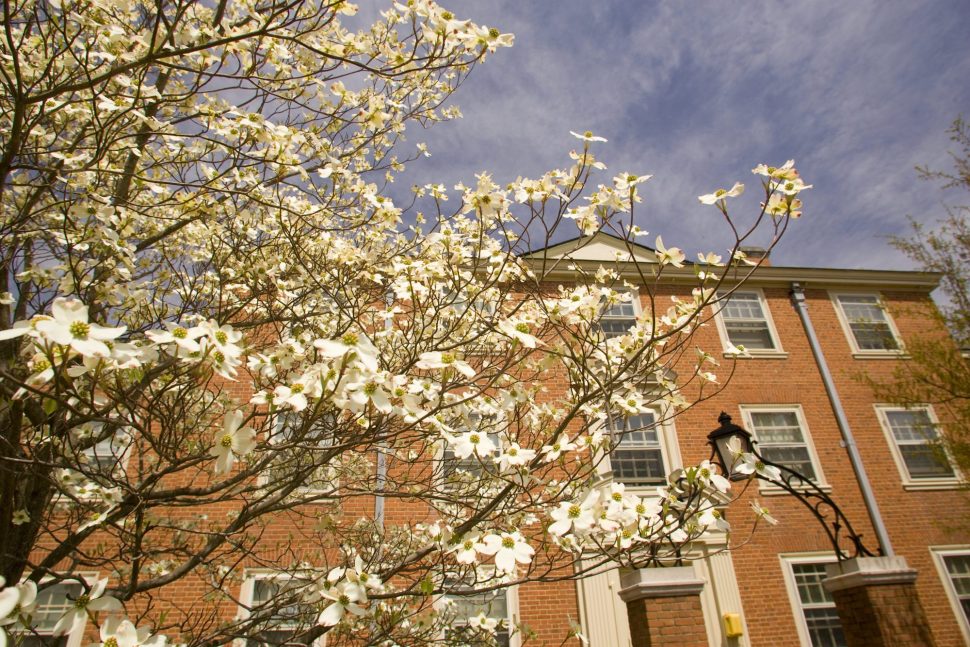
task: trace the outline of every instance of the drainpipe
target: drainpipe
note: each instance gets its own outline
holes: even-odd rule
[[[804,291],[798,282],[791,284],[791,294],[792,302],[801,320],[834,413],[858,483],[883,555],[890,557],[895,555],[884,524],[861,458],[832,377],[810,319]]]
[[[385,498],[383,493],[386,482],[386,464],[385,453],[382,446],[379,446],[377,450],[377,470],[375,502],[375,522],[382,530],[384,526],[384,518]]]
[[[383,493],[386,484],[387,472],[387,467],[385,449],[385,444],[381,442],[377,446],[376,484],[375,499],[375,511],[374,509],[375,522],[382,530],[384,529],[385,515],[385,497]],[[394,294],[390,291],[385,294],[385,304],[388,310],[391,310],[394,302]],[[393,327],[393,323],[390,316],[385,319],[384,326],[384,330],[389,332]]]

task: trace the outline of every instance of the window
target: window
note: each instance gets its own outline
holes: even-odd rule
[[[795,558],[787,560],[783,558],[786,578],[799,631],[803,645],[814,647],[843,647],[847,645],[833,598],[823,587],[822,582],[826,577],[826,564],[833,560],[820,561],[816,558]]]
[[[469,625],[469,619],[477,616],[482,612],[486,617],[498,621],[494,636],[494,643],[501,647],[509,647],[519,641],[513,639],[511,630],[513,623],[512,611],[515,605],[514,587],[467,595],[450,594],[445,597],[453,606],[454,619],[450,628],[446,630],[445,644],[451,647],[492,644],[480,630]]]
[[[899,408],[881,407],[877,409],[881,421],[890,438],[896,459],[905,481],[914,482],[940,481],[938,480],[955,481],[955,474],[942,448],[937,442],[939,438],[935,423],[928,408]]]
[[[292,602],[284,606],[277,606],[267,620],[254,627],[251,637],[247,638],[243,644],[248,647],[278,646],[283,645],[298,646],[307,644],[294,641],[294,636],[304,632],[313,625],[319,612],[312,604],[302,604],[300,593],[296,589],[307,582],[269,573],[252,575],[244,584],[242,602],[247,608],[241,612],[244,618],[260,614],[262,605],[269,603],[279,605],[277,601]],[[324,645],[324,638],[312,642],[316,646]]]
[[[764,351],[778,351],[779,349],[763,295],[755,290],[746,292],[718,293],[718,297],[727,299],[720,311],[720,322],[723,328],[723,335],[733,345],[753,352]]]
[[[600,328],[607,338],[611,338],[621,336],[627,334],[631,328],[636,325],[636,318],[637,312],[636,305],[637,295],[633,293],[633,300],[626,302],[618,302],[605,309],[600,319],[599,324]]]
[[[297,493],[326,493],[333,494],[337,486],[333,467],[324,462],[326,449],[333,445],[333,433],[336,428],[335,413],[325,413],[312,423],[308,423],[300,413],[290,411],[277,414],[275,432],[270,441],[274,444],[280,446],[275,462],[266,481],[267,483],[288,482],[294,478],[302,478],[302,484]]]
[[[100,423],[89,423],[78,428],[72,432],[71,441],[74,448],[89,473],[107,476],[117,476],[123,471],[131,438],[127,432],[119,430],[112,435],[102,438],[104,425]],[[100,438],[96,443],[90,444],[93,438]]]
[[[749,428],[758,442],[757,449],[766,459],[789,468],[802,474],[818,484],[822,480],[802,419],[800,408],[764,408],[742,407],[742,412]]]
[[[653,411],[627,417],[617,416],[613,417],[613,433],[618,442],[611,453],[610,460],[614,480],[629,486],[642,486],[661,485],[666,482],[666,473],[664,457],[661,444],[662,427],[657,422],[657,416]]]
[[[447,304],[450,314],[457,317],[462,317],[469,313],[478,318],[491,319],[496,311],[495,297],[483,288],[473,288],[474,296],[470,301],[465,291],[460,292],[448,291],[444,293],[443,303]],[[470,289],[474,286],[466,286]]]
[[[456,476],[460,473],[469,474],[477,478],[483,474],[483,458],[474,453],[463,459],[456,458],[453,448],[449,445],[445,445],[442,454],[442,474],[445,479]],[[497,450],[501,447],[500,419],[496,416],[489,416],[483,417],[478,414],[472,414],[455,424],[455,431],[458,435],[473,430],[477,430],[487,438]]]
[[[955,613],[963,631],[965,639],[970,640],[970,548],[960,550],[934,550],[933,554]]]
[[[900,346],[892,324],[878,295],[839,294],[835,296],[842,319],[855,350],[861,352],[884,351],[899,351]]]
[[[37,606],[31,618],[32,622],[31,631],[21,634],[19,638],[15,638],[13,643],[22,647],[74,647],[80,644],[82,637],[83,629],[67,636],[53,637],[52,633],[57,622],[65,613],[74,607],[74,600],[83,593],[82,585],[78,582],[63,582],[55,584],[47,585],[42,584],[37,596],[36,602]]]
[[[84,451],[89,466],[100,473],[109,474],[121,469],[128,446],[129,440],[126,435],[119,433],[99,441]]]

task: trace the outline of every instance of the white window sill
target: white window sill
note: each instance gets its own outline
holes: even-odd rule
[[[780,487],[772,485],[767,485],[765,481],[760,481],[759,493],[765,496],[773,496],[790,495],[791,493]],[[827,494],[832,492],[832,488],[829,484],[817,483],[818,489]],[[792,486],[796,492],[810,492],[815,490],[809,486]]]
[[[913,481],[911,480],[903,482],[903,489],[907,491],[923,491],[946,490],[952,490],[961,489],[966,485],[955,479],[928,479],[921,481]]]
[[[659,498],[659,494],[657,493],[657,489],[668,485],[666,483],[653,485],[629,485],[616,481],[611,480],[605,483],[610,484],[614,483],[624,485],[624,493],[634,494],[643,498]]]
[[[739,354],[724,352],[723,357],[730,359],[746,360],[757,359],[773,359],[775,360],[788,358],[788,353],[783,351],[755,351],[749,350],[744,354]]]
[[[854,359],[864,359],[891,360],[910,359],[910,355],[903,351],[886,350],[884,351],[854,351],[852,355]]]

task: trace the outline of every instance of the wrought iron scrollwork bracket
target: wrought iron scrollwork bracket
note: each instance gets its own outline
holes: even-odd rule
[[[869,557],[878,556],[864,545],[861,535],[855,531],[847,517],[833,499],[810,478],[793,469],[766,459],[755,449],[753,453],[762,464],[779,469],[781,477],[777,480],[756,472],[757,478],[780,488],[791,494],[809,509],[825,530],[839,561],[859,557]],[[841,542],[845,538],[852,546],[851,553],[843,548]],[[881,548],[878,554],[882,554]]]

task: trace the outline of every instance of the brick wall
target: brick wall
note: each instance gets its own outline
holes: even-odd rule
[[[912,585],[904,584],[867,586],[836,591],[832,594],[838,605],[847,642],[850,647],[926,647],[935,644]]]
[[[887,439],[875,414],[873,392],[856,378],[861,374],[886,378],[903,358],[896,356],[862,359],[854,357],[827,290],[809,286],[807,293],[809,309],[896,552],[920,573],[915,585],[937,647],[956,647],[965,643],[928,547],[935,546],[970,545],[970,537],[952,532],[953,521],[970,518],[970,506],[964,493],[954,488],[918,491],[904,488]],[[717,426],[717,415],[722,409],[743,424],[739,405],[799,405],[827,487],[870,547],[876,548],[875,537],[827,395],[801,324],[789,300],[787,284],[765,282],[764,293],[784,354],[737,361],[733,376],[717,394],[687,385],[684,395],[690,400],[698,396],[710,398],[675,419],[680,454],[687,465],[709,457],[706,434]],[[832,552],[816,519],[790,496],[759,490],[758,483],[735,485],[739,499],[726,512],[733,526],[734,564],[751,645],[800,645],[780,555]],[[521,624],[538,635],[527,644],[560,645],[579,615],[576,589],[570,582],[521,585],[518,590]],[[676,636],[676,641],[649,644],[706,644],[699,597],[643,600],[630,609],[632,632],[646,632],[654,641]],[[263,556],[286,555],[289,559],[321,563],[312,539],[320,517],[333,512],[321,504],[305,517],[281,515],[264,529],[260,549]],[[926,331],[928,302],[926,293],[885,290],[880,291],[904,341]],[[207,589],[189,578],[165,590],[170,609],[190,608]],[[713,320],[698,332],[695,344],[721,359],[720,376],[731,373],[731,361],[719,356],[723,345]],[[426,507],[388,502],[387,522],[433,520]],[[757,498],[782,522],[774,528],[763,524],[749,537],[755,518],[747,504]],[[373,513],[373,496],[345,500],[343,512],[347,518]],[[563,375],[554,375],[544,380],[551,396],[567,386]],[[872,595],[897,597],[884,601],[889,609],[908,601],[886,588]],[[217,607],[225,619],[234,616],[237,605],[227,600]],[[674,286],[657,297],[665,307],[670,294],[690,292]],[[861,618],[871,616],[863,601],[853,602]],[[692,358],[687,356],[677,372],[689,376]],[[224,516],[232,507],[224,505],[205,512]],[[235,395],[245,402],[249,395],[238,391]],[[404,467],[391,463],[390,471]],[[184,514],[199,515],[199,509]]]
[[[708,642],[699,595],[685,595],[685,596],[650,598],[627,602],[627,610],[633,647],[707,647]]]
[[[953,531],[954,522],[970,517],[968,498],[956,485],[933,490],[905,489],[888,440],[875,413],[877,401],[870,388],[857,379],[863,374],[888,380],[896,364],[906,359],[895,356],[861,359],[853,355],[827,289],[807,289],[809,313],[833,377],[895,551],[920,573],[915,584],[938,647],[956,647],[965,643],[928,547],[950,545],[970,546],[970,537]],[[684,463],[695,463],[710,456],[705,434],[716,427],[717,413],[723,409],[742,425],[740,405],[800,405],[829,492],[872,550],[879,548],[831,406],[799,318],[790,301],[787,287],[764,287],[764,294],[785,355],[738,360],[732,379],[718,395],[675,418]],[[781,555],[832,553],[832,548],[815,518],[792,497],[763,490],[754,482],[727,511],[736,544],[744,544],[732,553],[752,645],[800,645],[790,597],[785,584]],[[927,332],[929,298],[923,293],[882,290],[881,294],[904,341]],[[746,504],[757,498],[781,521],[777,527],[761,525],[746,542],[755,517]],[[713,323],[700,331],[696,344],[706,350],[721,350],[721,340]],[[728,374],[730,361],[725,359],[719,373]]]

